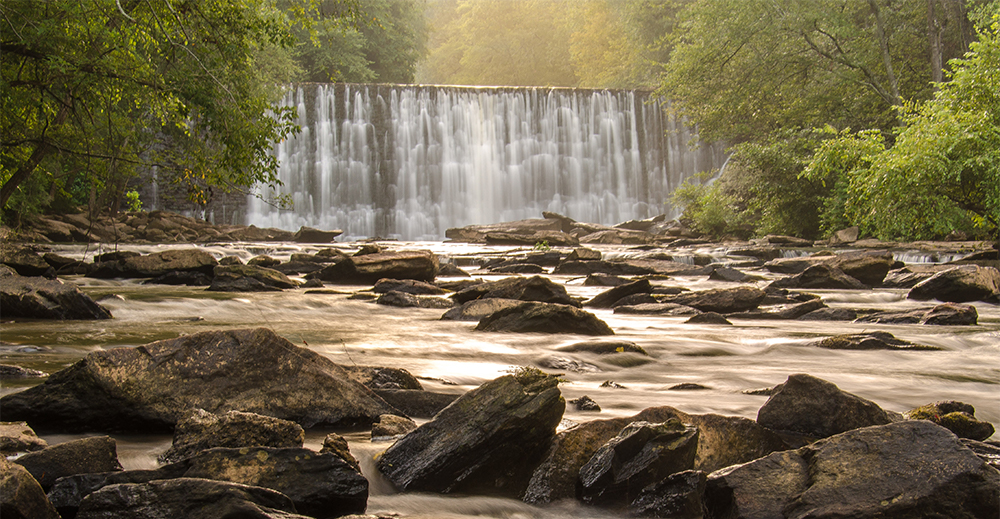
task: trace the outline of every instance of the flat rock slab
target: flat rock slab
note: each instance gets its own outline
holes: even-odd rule
[[[398,412],[369,390],[351,379],[338,365],[310,350],[298,347],[266,328],[204,332],[130,348],[116,348],[92,353],[70,367],[51,376],[45,383],[0,399],[5,419],[27,421],[33,428],[63,431],[168,431],[192,409],[199,408],[215,414],[236,410],[256,413],[297,422],[303,426],[369,426],[382,414]]]

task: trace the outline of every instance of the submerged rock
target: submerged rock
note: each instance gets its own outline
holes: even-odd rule
[[[986,464],[947,430],[925,421],[909,421],[854,430],[821,440],[797,450],[778,452],[758,460],[709,474],[705,500],[711,517],[743,518],[784,517],[894,518],[922,519],[953,518],[996,518],[1000,509],[1000,473]]]
[[[782,384],[776,386],[766,403],[758,410],[757,423],[774,430],[795,432],[821,438],[863,427],[888,424],[892,421],[889,415],[875,403],[843,391],[830,382],[805,374],[793,374]]]
[[[393,444],[378,460],[378,467],[400,490],[409,491],[477,493],[518,496],[526,485],[528,477],[553,436],[565,408],[565,402],[556,386],[556,379],[528,369],[513,375],[503,376],[463,395],[429,421]]]
[[[531,302],[525,302],[513,307],[500,310],[483,318],[476,327],[476,331],[497,332],[518,332],[563,333],[590,335],[614,335],[613,329],[593,314],[568,305]]]
[[[822,339],[811,344],[812,346],[826,349],[847,350],[923,350],[932,351],[941,349],[937,347],[922,345],[899,339],[887,332],[872,332],[868,333],[839,335]]]
[[[217,414],[232,410],[252,412],[298,422],[305,427],[371,425],[380,415],[395,412],[391,407],[365,387],[351,380],[339,366],[313,351],[298,347],[267,328],[204,332],[132,348],[116,348],[92,353],[68,368],[52,375],[45,383],[0,399],[5,419],[26,421],[34,427],[60,431],[114,430],[125,431],[168,431],[192,409],[199,408]]]

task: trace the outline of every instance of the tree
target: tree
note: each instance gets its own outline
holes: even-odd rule
[[[9,0],[0,5],[2,66],[0,174],[3,184],[0,201],[5,209],[12,196],[32,177],[60,178],[68,172],[91,183],[91,197],[97,189],[108,203],[117,200],[137,168],[159,165],[162,171],[187,180],[194,196],[204,196],[203,186],[233,187],[275,182],[276,160],[269,153],[272,143],[294,130],[290,111],[272,106],[278,87],[255,66],[258,53],[292,44],[284,17],[265,0],[216,0],[157,2],[137,0],[49,1]]]
[[[928,99],[931,94],[926,2],[911,2],[827,0],[697,0],[681,16],[681,28],[672,39],[674,46],[659,94],[674,101],[674,106],[699,124],[703,139],[739,142],[771,134],[782,128],[803,128],[824,126],[891,129],[899,123],[896,110],[905,100]]]
[[[1000,6],[992,6],[991,15],[981,29],[978,42],[973,42],[967,55],[951,62],[950,81],[942,84],[932,100],[908,106],[903,118],[904,126],[892,146],[887,148],[880,132],[844,133],[838,138],[825,143],[805,172],[806,176],[843,182],[848,193],[841,210],[847,219],[884,238],[933,238],[967,226],[970,221],[995,236],[1000,225],[1000,70]]]

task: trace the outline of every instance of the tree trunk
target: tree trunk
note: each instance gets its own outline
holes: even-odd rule
[[[35,170],[42,161],[54,148],[45,139],[45,133],[51,127],[57,127],[63,124],[69,114],[69,105],[64,103],[57,114],[54,120],[42,130],[39,142],[27,161],[23,163],[3,185],[0,189],[0,209],[5,208],[9,199],[17,189]]]
[[[867,0],[876,19],[877,36],[882,56],[883,63],[889,84],[892,99],[890,100],[891,104],[898,106],[902,106],[902,100],[899,91],[898,80],[895,74],[892,66],[887,37],[885,33],[885,26],[883,16],[876,0]]]
[[[928,36],[930,47],[930,60],[931,78],[932,82],[937,83],[943,82],[944,74],[942,35],[944,28],[940,18],[947,15],[942,5],[938,10],[938,0],[928,0]]]

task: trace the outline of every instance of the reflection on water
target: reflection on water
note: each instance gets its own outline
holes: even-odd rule
[[[0,363],[20,365],[52,373],[98,349],[136,345],[206,330],[264,326],[341,364],[379,365],[405,368],[420,378],[427,390],[459,393],[503,374],[513,366],[534,364],[555,357],[589,365],[585,371],[563,371],[561,388],[568,401],[587,394],[603,408],[601,413],[579,412],[569,405],[565,417],[572,422],[631,415],[649,406],[670,405],[689,413],[715,413],[753,418],[767,397],[743,393],[783,382],[792,373],[807,373],[833,382],[840,387],[898,413],[939,400],[958,400],[975,405],[978,417],[1000,427],[1000,307],[976,303],[981,324],[970,327],[864,324],[838,322],[734,320],[734,327],[684,324],[686,317],[654,317],[615,314],[609,310],[593,311],[616,331],[616,340],[632,340],[651,356],[608,356],[556,350],[589,337],[565,335],[475,333],[475,322],[440,321],[442,310],[393,308],[348,299],[345,294],[306,294],[301,291],[252,294],[211,293],[196,287],[143,286],[134,281],[72,279],[111,310],[115,318],[109,321],[6,322],[0,332]],[[389,445],[369,442],[364,432],[348,436],[373,485],[369,511],[393,511],[416,517],[433,511],[433,517],[599,517],[599,512],[567,502],[542,511],[512,500],[392,494],[391,485],[376,476],[371,458]],[[868,332],[882,329],[908,341],[939,347],[943,351],[832,351],[808,346],[812,340],[834,334]],[[932,304],[905,300],[905,290],[848,292],[815,290],[830,306],[903,310]],[[170,442],[166,437],[119,437],[119,453],[126,468],[149,468]],[[283,260],[295,252],[311,252],[307,246],[239,244],[208,248],[218,257],[233,253],[244,259],[263,252]],[[482,253],[498,254],[513,248],[435,243],[393,244],[397,248],[430,248],[450,257]],[[679,277],[654,283],[700,289],[733,286],[699,277]],[[604,289],[582,286],[580,277],[550,276],[578,297],[592,297]],[[38,381],[5,382],[0,393],[17,391]],[[682,391],[669,389],[679,383],[697,383],[708,389]],[[318,450],[323,434],[317,431],[306,442]],[[59,254],[81,257],[83,250],[66,247]],[[345,293],[371,287],[336,287]],[[613,381],[624,388],[600,387],[606,381]],[[161,250],[164,246],[148,246],[142,252]]]

